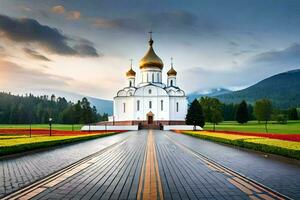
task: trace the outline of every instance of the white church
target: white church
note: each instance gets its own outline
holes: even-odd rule
[[[126,74],[128,85],[124,88],[118,91],[116,96],[114,98],[114,109],[113,116],[109,117],[109,124],[114,125],[136,125],[152,127],[166,125],[181,125],[185,124],[185,120],[188,104],[187,98],[184,91],[179,88],[176,83],[177,75],[172,62],[169,70],[167,73],[167,84],[162,82],[162,70],[164,66],[163,62],[153,49],[153,42],[152,37],[150,33],[149,48],[144,57],[140,60],[139,65],[141,75],[141,79],[140,83],[136,84],[136,73],[132,68],[132,64],[130,69]]]

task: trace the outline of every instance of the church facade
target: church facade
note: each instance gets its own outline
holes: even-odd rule
[[[164,66],[162,61],[156,54],[153,48],[153,40],[150,34],[149,48],[144,57],[140,60],[139,65],[141,79],[140,83],[136,84],[136,73],[132,68],[132,64],[130,69],[126,74],[128,86],[118,91],[116,96],[114,98],[114,110],[113,115],[108,120],[115,125],[180,125],[185,124],[185,120],[188,104],[187,98],[184,91],[179,88],[176,82],[177,77],[177,73],[174,68],[172,62],[169,70],[167,73],[168,78],[166,84],[162,82],[162,70]]]

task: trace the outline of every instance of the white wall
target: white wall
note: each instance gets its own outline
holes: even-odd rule
[[[163,130],[194,130],[194,126],[192,125],[164,125],[163,128]],[[196,130],[203,130],[200,126],[196,126]]]
[[[92,130],[90,131],[105,130],[138,130],[138,126],[112,126],[96,125],[92,125],[90,126],[86,125],[81,128],[81,131],[87,131]]]

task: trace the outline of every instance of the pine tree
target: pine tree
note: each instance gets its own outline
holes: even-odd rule
[[[198,100],[196,98],[191,104],[188,110],[186,117],[186,124],[189,125],[199,126],[203,128],[205,124],[204,116],[202,108]]]
[[[289,115],[289,120],[299,120],[298,113],[296,108],[293,108],[289,109],[289,113],[288,111]]]
[[[238,106],[236,113],[236,121],[241,124],[247,123],[249,119],[248,114],[248,108],[247,103],[243,100]]]

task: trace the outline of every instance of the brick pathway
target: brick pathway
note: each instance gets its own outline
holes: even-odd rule
[[[282,199],[280,195],[274,193],[263,186],[249,180],[235,172],[211,160],[206,158],[208,152],[204,150],[205,156],[197,149],[197,142],[204,142],[201,140],[184,136],[169,132],[155,131],[145,131],[132,132],[126,133],[133,136],[126,138],[126,134],[112,145],[107,145],[101,150],[66,168],[31,185],[9,197],[6,199],[229,199]],[[223,145],[208,142],[206,148],[213,149],[226,158],[226,152]],[[269,161],[268,167],[272,166],[273,161]],[[255,162],[256,154],[251,154]],[[243,151],[239,151],[242,155],[246,156]],[[286,167],[284,163],[281,163],[281,167]],[[238,150],[227,147],[233,151]],[[223,163],[225,159],[219,161]],[[238,166],[243,165],[238,162]],[[267,167],[264,172],[267,173]],[[255,174],[256,170],[251,172]],[[208,145],[211,144],[214,148]]]
[[[74,144],[42,152],[24,156],[17,158],[0,160],[0,197],[19,189],[54,172],[67,166],[85,157],[129,136],[134,134],[134,132],[120,134]]]
[[[225,145],[217,143],[199,139],[189,136],[181,134],[176,134],[172,132],[166,132],[164,133],[174,140],[188,146],[194,150],[214,160],[219,163],[232,169],[248,177],[273,189],[279,192],[295,199],[300,199],[300,167],[296,165],[273,158],[268,157],[264,157],[263,154],[259,154],[244,150],[242,150]]]

